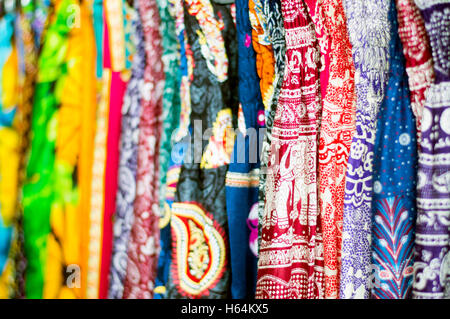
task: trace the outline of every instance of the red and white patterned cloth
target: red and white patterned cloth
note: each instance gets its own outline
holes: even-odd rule
[[[315,24],[323,27],[323,40],[319,42],[321,46],[328,45],[328,50],[320,50],[326,53],[332,52],[328,57],[322,60],[327,62],[325,70],[321,72],[321,85],[323,85],[322,73],[328,72],[328,80],[325,88],[321,87],[323,103],[319,145],[319,208],[323,231],[325,290],[325,298],[338,298],[339,286],[340,260],[345,183],[345,176],[352,138],[355,127],[354,119],[356,110],[354,86],[354,75],[355,71],[352,58],[351,46],[347,31],[346,20],[342,0],[317,0],[316,20],[323,21]]]
[[[320,56],[315,29],[301,0],[282,1],[282,10],[286,35],[286,66],[284,79],[280,94],[272,132],[273,136],[268,166],[265,214],[263,221],[258,267],[258,276],[256,292],[256,298],[324,298],[323,263],[323,251],[322,236],[318,211],[317,188],[317,146],[320,111],[319,74],[318,65]]]
[[[423,19],[419,10],[413,0],[396,0],[399,28],[399,34],[403,47],[403,51],[406,61],[406,69],[408,78],[410,93],[411,104],[413,112],[416,117],[418,141],[420,141],[421,125],[421,121],[425,100],[425,92],[430,86],[434,79],[433,63],[430,46]]]

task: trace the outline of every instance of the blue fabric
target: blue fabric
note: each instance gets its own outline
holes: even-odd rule
[[[12,51],[11,42],[13,31],[14,20],[12,15],[6,14],[0,21],[0,128],[5,127],[10,127],[12,124],[16,108],[5,109],[3,104],[2,88],[3,68]],[[9,226],[5,226],[1,212],[2,208],[0,204],[0,277],[4,269],[9,253],[12,236],[13,227]],[[0,182],[2,177],[0,175]]]
[[[5,109],[3,103],[2,89],[3,81],[3,68],[7,60],[10,55],[12,50],[11,43],[11,39],[13,32],[14,18],[11,14],[6,14],[0,21],[0,126],[11,126],[15,113],[16,108]]]
[[[252,178],[258,176],[259,162],[259,151],[260,140],[257,117],[264,110],[259,85],[259,79],[256,69],[256,55],[252,45],[246,45],[246,38],[251,37],[252,30],[249,18],[248,0],[236,0],[236,18],[238,49],[239,93],[239,98],[244,115],[247,134],[243,136],[242,132],[237,135],[227,176],[226,193],[230,248],[231,277],[231,295],[233,299],[254,298],[257,273],[257,258],[250,248],[249,242],[251,222],[248,217],[251,210],[255,210],[257,220],[258,184],[251,184]],[[234,176],[240,176],[249,183],[240,187],[230,186],[229,181]]]
[[[372,292],[372,297],[384,299],[404,299],[410,297],[413,274],[414,224],[416,213],[416,204],[415,196],[417,168],[417,157],[416,122],[411,108],[408,81],[402,47],[398,33],[397,15],[394,1],[392,1],[389,15],[391,23],[390,62],[389,80],[385,98],[379,111],[374,155],[374,179],[372,245],[372,258],[374,274]]]

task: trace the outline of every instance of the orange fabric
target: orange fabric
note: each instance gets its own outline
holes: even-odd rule
[[[260,83],[261,93],[265,109],[269,110],[273,92],[273,82],[275,78],[275,71],[274,67],[275,63],[273,51],[271,46],[268,42],[265,45],[264,41],[260,41],[260,37],[264,37],[264,31],[261,22],[261,17],[255,9],[255,0],[249,0],[250,19],[252,26],[252,39],[253,47],[256,53],[256,64],[258,76],[260,77]]]

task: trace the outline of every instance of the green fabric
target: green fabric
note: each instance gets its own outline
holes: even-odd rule
[[[56,111],[59,104],[55,93],[62,84],[66,70],[64,62],[68,46],[68,36],[70,29],[66,22],[71,12],[68,7],[74,4],[74,0],[62,0],[61,6],[56,14],[56,20],[50,24],[46,32],[43,46],[38,62],[39,71],[36,86],[31,124],[32,132],[30,147],[30,155],[26,171],[26,180],[23,190],[23,200],[24,212],[23,221],[25,244],[25,251],[28,261],[26,272],[26,280],[25,293],[27,298],[42,298],[43,292],[46,257],[47,238],[50,231],[50,216],[51,206],[54,199],[55,179],[54,173],[56,130],[57,126]]]
[[[165,78],[165,85],[163,95],[163,119],[160,152],[159,163],[160,161],[160,206],[164,207],[166,188],[166,174],[168,169],[171,153],[172,143],[171,138],[172,134],[179,125],[181,107],[180,94],[179,90],[181,78],[180,67],[180,60],[178,46],[178,42],[176,34],[174,17],[170,13],[170,9],[168,0],[157,0],[161,23],[160,28],[160,33],[162,38],[163,52],[162,60],[164,64]]]

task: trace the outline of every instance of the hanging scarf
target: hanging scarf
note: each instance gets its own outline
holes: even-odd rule
[[[18,187],[19,191],[17,198],[14,226],[16,233],[16,240],[12,242],[11,253],[14,262],[13,270],[15,271],[12,298],[25,298],[25,282],[26,260],[24,252],[23,220],[22,189],[25,179],[29,145],[30,141],[30,125],[32,113],[34,90],[37,71],[37,55],[33,32],[30,21],[30,14],[22,12],[18,13],[16,28],[16,42],[19,53],[19,73],[22,78],[20,88],[18,111],[16,116],[17,126],[19,134],[19,152]]]
[[[6,13],[0,20],[0,298],[5,299],[12,295],[12,284],[14,268],[14,264],[11,258],[12,248],[13,242],[16,236],[14,227],[15,209],[17,194],[19,161],[20,159],[19,147],[20,147],[19,133],[13,122],[15,117],[18,100],[16,96],[18,95],[18,54],[12,40],[15,19],[13,15]]]
[[[286,69],[273,125],[271,151],[269,159],[266,189],[266,203],[263,221],[258,267],[258,276],[256,298],[278,298],[282,299],[297,298],[324,298],[322,236],[317,204],[317,136],[319,127],[320,104],[318,60],[319,56],[318,45],[313,23],[311,22],[306,8],[302,1],[282,1],[282,9],[286,34]]]
[[[131,75],[130,70],[126,67],[130,65],[127,58],[128,51],[127,48],[127,32],[126,28],[127,22],[129,16],[126,12],[126,6],[124,0],[112,0],[104,2],[105,18],[107,29],[105,33],[105,38],[108,42],[104,49],[109,51],[109,58],[105,55],[105,66],[112,69],[108,119],[107,148],[105,167],[104,206],[103,226],[99,291],[99,298],[103,299],[107,297],[109,274],[111,260],[113,236],[112,221],[114,213],[116,209],[116,200],[118,176],[119,156],[119,146],[121,127],[121,111],[127,83]]]
[[[42,298],[44,293],[44,286],[47,272],[46,265],[48,254],[48,237],[51,231],[50,222],[50,216],[54,194],[54,177],[55,147],[57,131],[57,107],[61,102],[55,94],[55,88],[62,85],[65,59],[68,47],[68,38],[71,28],[66,22],[71,11],[67,8],[73,4],[73,0],[62,0],[56,2],[52,21],[47,29],[41,53],[39,57],[39,71],[35,91],[32,121],[32,129],[33,133],[30,146],[30,154],[27,167],[26,180],[23,190],[23,198],[24,214],[23,221],[25,244],[25,253],[28,259],[26,274],[26,297],[31,298]]]
[[[160,205],[162,210],[165,202],[166,182],[166,177],[169,165],[171,153],[171,145],[174,132],[179,127],[180,113],[180,93],[179,54],[177,46],[177,36],[175,30],[175,22],[174,18],[170,13],[170,7],[169,0],[157,0],[158,7],[161,20],[160,31],[163,49],[162,60],[164,64],[165,82],[163,96],[163,110],[162,119],[163,117],[161,140],[160,155],[159,159],[160,167],[160,179],[159,183],[160,187]]]
[[[321,86],[323,105],[319,145],[319,205],[323,231],[324,252],[325,298],[338,298],[339,291],[343,209],[344,204],[345,176],[352,137],[354,130],[355,97],[354,88],[354,67],[351,56],[351,46],[347,31],[346,20],[342,0],[318,0],[316,4],[314,19],[316,23],[316,30],[322,30],[318,35],[322,53]]]
[[[245,36],[245,46],[249,45],[251,39],[253,44],[253,48],[256,54],[256,68],[260,81],[260,86],[261,96],[264,104],[265,112],[268,112],[270,108],[270,104],[273,97],[274,89],[274,81],[276,77],[275,72],[275,63],[268,22],[269,17],[266,14],[264,6],[268,6],[268,1],[264,0],[249,0],[249,16],[252,29],[252,36]],[[257,117],[258,122],[262,122],[264,115],[261,111]]]
[[[273,51],[273,55],[275,60],[274,71],[275,77],[273,80],[273,93],[266,107],[265,120],[265,132],[261,149],[260,160],[259,193],[258,191],[258,250],[260,246],[261,233],[264,214],[266,193],[266,188],[267,166],[269,159],[270,148],[272,139],[272,128],[278,102],[279,93],[281,89],[284,75],[285,63],[285,54],[286,50],[285,43],[285,32],[283,22],[283,18],[281,10],[281,4],[280,0],[263,0],[263,10],[267,23],[267,32]]]
[[[147,57],[144,75],[143,94],[141,102],[141,115],[139,127],[139,135],[137,181],[137,192],[134,206],[135,212],[135,217],[131,232],[131,236],[128,249],[128,255],[127,272],[124,290],[123,298],[152,298],[157,267],[157,261],[159,250],[159,229],[158,225],[159,215],[159,201],[158,192],[159,166],[158,162],[161,130],[162,99],[164,84],[163,64],[161,59],[162,53],[161,38],[159,30],[160,19],[156,2],[139,1],[139,10],[143,26],[146,53]]]
[[[195,298],[227,298],[229,294],[229,285],[230,275],[228,263],[229,257],[227,231],[228,233],[225,199],[225,179],[234,139],[230,131],[235,125],[238,107],[237,92],[237,45],[235,41],[236,33],[231,13],[230,6],[217,4],[208,0],[186,0],[184,4],[184,18],[187,40],[192,50],[195,63],[193,70],[193,78],[190,86],[191,104],[190,123],[191,129],[190,144],[181,168],[174,202],[171,209],[172,213],[171,221],[173,244],[171,272],[167,286],[167,297],[172,298],[186,297]],[[211,135],[204,135],[207,128],[212,129]]]
[[[132,38],[136,47],[132,67],[132,74],[127,86],[123,102],[122,109],[120,144],[120,153],[118,177],[118,186],[116,198],[116,211],[114,217],[114,236],[110,275],[109,287],[108,298],[120,299],[123,295],[124,283],[126,274],[128,245],[134,218],[134,202],[136,194],[136,184],[137,164],[139,133],[139,122],[141,111],[142,88],[144,79],[144,73],[146,57],[145,53],[143,32],[138,10],[139,2],[135,0],[134,6],[136,11],[131,12],[134,33]]]
[[[256,284],[257,242],[257,207],[259,163],[258,155],[259,147],[259,128],[264,125],[264,106],[262,102],[259,84],[260,80],[257,73],[255,52],[251,44],[251,35],[252,30],[248,13],[248,0],[236,0],[236,20],[238,55],[239,87],[239,98],[241,105],[242,125],[240,125],[226,178],[226,206],[228,222],[230,248],[231,284],[231,297],[235,299],[253,298]]]
[[[55,157],[53,168],[52,184],[54,188],[50,216],[50,224],[51,230],[47,239],[47,258],[45,266],[45,278],[43,294],[43,298],[79,298],[81,294],[80,266],[81,262],[81,234],[83,216],[87,214],[80,205],[80,199],[87,200],[81,193],[88,184],[85,179],[90,177],[90,159],[92,152],[92,146],[95,103],[94,46],[94,40],[89,13],[87,7],[74,2],[67,8],[71,10],[76,6],[79,13],[78,20],[73,20],[72,28],[68,40],[65,61],[65,73],[59,76],[60,85],[55,92],[55,97],[59,104],[53,118],[55,122]]]
[[[373,185],[372,224],[372,262],[375,272],[375,284],[372,288],[372,297],[383,299],[405,299],[410,297],[412,285],[413,265],[414,225],[416,214],[416,197],[417,147],[415,119],[411,107],[405,63],[402,47],[398,32],[397,14],[393,0],[390,5],[389,18],[391,25],[391,30],[389,70],[389,79],[384,100],[380,107],[374,148]]]
[[[173,145],[170,149],[170,156],[169,167],[166,176],[166,184],[160,198],[164,195],[164,201],[159,221],[160,235],[160,244],[161,248],[158,263],[157,277],[155,281],[154,298],[159,299],[166,297],[166,285],[168,281],[170,270],[172,246],[171,227],[171,210],[174,199],[182,163],[188,144],[189,135],[187,129],[190,113],[190,93],[189,88],[192,77],[193,62],[192,53],[190,49],[185,35],[184,20],[183,0],[175,0],[170,2],[170,11],[175,23],[175,31],[179,45],[180,63],[178,76],[181,78],[176,82],[180,85],[175,90],[179,89],[181,107],[179,117],[179,125],[173,133]]]
[[[424,19],[433,55],[435,78],[429,89],[425,93],[426,99],[422,117],[421,129],[422,133],[420,145],[418,179],[417,186],[418,194],[417,199],[418,213],[416,230],[413,298],[450,298],[450,233],[449,229],[450,219],[450,79],[450,52],[448,46],[450,39],[450,2],[446,0],[438,0],[422,1],[417,0],[416,3],[420,10]]]
[[[346,177],[343,224],[340,297],[344,299],[369,297],[369,277],[371,265],[372,175],[372,163],[378,110],[382,101],[387,83],[390,33],[390,23],[388,18],[389,0],[363,0],[351,1],[345,0],[344,5],[355,67],[356,113],[356,131],[351,144]]]
[[[417,141],[420,142],[420,135],[421,119],[425,101],[425,92],[431,84],[434,77],[433,64],[429,42],[426,32],[424,22],[419,10],[412,0],[396,0],[396,4],[398,12],[398,23],[399,27],[398,31],[403,47],[403,51],[406,61],[406,71],[408,75],[408,80],[410,92],[411,104],[412,109],[416,118],[417,136]]]

